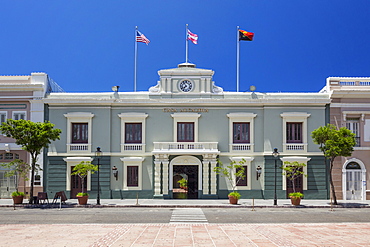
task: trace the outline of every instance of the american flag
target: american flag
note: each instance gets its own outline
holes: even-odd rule
[[[188,29],[187,31],[188,35],[188,40],[192,41],[194,44],[197,44],[198,37],[199,36],[193,33]]]
[[[135,32],[137,32],[136,37],[136,42],[142,42],[147,44],[147,46],[150,42],[149,39],[146,38],[145,35],[138,31]]]

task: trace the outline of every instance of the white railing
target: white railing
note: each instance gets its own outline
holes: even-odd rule
[[[123,152],[131,151],[135,151],[135,152],[139,151],[143,151],[145,146],[145,144],[121,144],[121,145]]]
[[[231,150],[234,151],[251,151],[251,148],[252,144],[230,144]]]
[[[91,144],[67,144],[68,150],[71,151],[89,151],[89,148]]]
[[[174,150],[217,150],[217,147],[218,143],[216,142],[154,142],[154,150],[162,151],[167,150],[165,151]]]
[[[306,149],[306,145],[308,144],[300,143],[285,143],[287,144],[283,144],[285,145],[285,149],[288,151],[304,151]]]

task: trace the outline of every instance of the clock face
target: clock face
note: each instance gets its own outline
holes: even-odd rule
[[[179,86],[181,91],[186,92],[188,92],[192,90],[193,86],[192,82],[188,80],[184,80],[180,82]]]

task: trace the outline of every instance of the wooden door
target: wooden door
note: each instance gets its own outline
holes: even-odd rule
[[[76,198],[77,193],[82,192],[82,179],[77,175],[71,175],[71,193],[70,197],[72,198]],[[87,177],[85,177],[84,180],[84,192],[87,192]],[[71,167],[71,173],[73,173],[73,169],[74,167],[75,166]]]

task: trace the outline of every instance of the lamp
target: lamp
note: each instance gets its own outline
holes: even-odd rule
[[[97,147],[97,149],[95,153],[96,158],[97,156],[98,162],[98,183],[97,200],[97,205],[100,205],[100,158],[102,154],[102,150],[101,152],[100,147]]]
[[[262,171],[262,167],[261,166],[257,166],[256,170],[257,180],[258,180],[261,175]]]
[[[117,92],[118,92],[120,86],[113,86],[112,89],[112,91]]]
[[[118,179],[118,170],[116,166],[113,166],[112,169],[113,175],[116,179],[117,181]]]
[[[275,160],[275,171],[274,186],[274,204],[272,205],[277,205],[277,190],[276,192],[277,188],[276,182],[277,170],[277,159],[279,155],[278,149],[276,148],[274,148],[274,152],[272,154]]]

